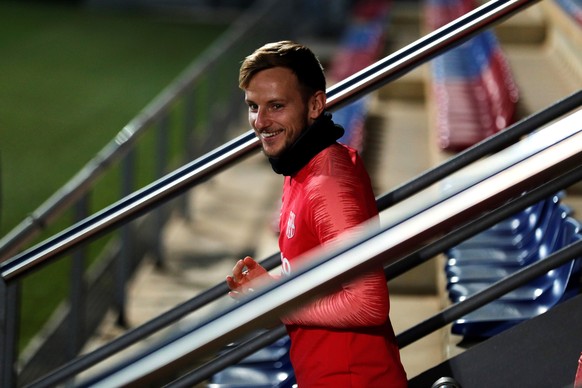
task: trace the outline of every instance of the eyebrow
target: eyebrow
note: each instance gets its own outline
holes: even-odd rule
[[[281,104],[286,102],[286,100],[282,98],[275,98],[277,99],[272,99],[267,101],[266,104],[268,105],[272,104],[277,103]],[[256,102],[250,99],[246,98],[245,97],[245,102],[250,103],[256,104]]]

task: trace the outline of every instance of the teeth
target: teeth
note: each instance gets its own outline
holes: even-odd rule
[[[274,136],[280,133],[280,131],[276,131],[278,132],[265,132],[261,133],[261,136],[264,138],[269,138]]]

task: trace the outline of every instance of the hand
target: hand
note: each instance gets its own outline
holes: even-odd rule
[[[230,290],[229,295],[234,298],[238,298],[255,290],[252,288],[255,287],[260,283],[259,278],[264,277],[267,273],[266,269],[256,262],[255,260],[248,256],[243,259],[238,261],[233,268],[231,277],[230,275],[226,277],[226,282]]]

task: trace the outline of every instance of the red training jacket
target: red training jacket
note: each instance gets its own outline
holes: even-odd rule
[[[299,388],[324,387],[357,387],[368,388],[407,387],[407,381],[389,317],[389,301],[387,285],[381,267],[378,270],[343,285],[336,292],[318,299],[283,319],[291,339],[291,358]],[[279,246],[281,251],[283,276],[291,274],[298,257],[312,249],[330,242],[346,231],[377,215],[377,209],[369,178],[362,161],[355,150],[341,144],[334,144],[319,153],[295,175],[285,177],[281,212]]]

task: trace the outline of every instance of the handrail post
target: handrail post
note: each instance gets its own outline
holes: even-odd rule
[[[122,327],[127,327],[128,323],[126,313],[127,289],[127,285],[130,262],[133,254],[133,240],[132,235],[133,223],[125,223],[120,229],[121,243],[121,253],[117,260],[115,282],[115,302],[118,312],[117,324]],[[124,159],[122,163],[121,186],[122,196],[126,196],[133,192],[135,173],[135,163],[136,153],[133,148]]]
[[[162,177],[166,172],[166,167],[168,163],[168,153],[169,143],[168,139],[169,135],[170,123],[169,113],[162,117],[156,131],[156,154],[155,169],[156,179]],[[153,237],[154,239],[152,248],[155,259],[155,263],[156,267],[160,268],[164,266],[164,259],[162,249],[162,230],[164,226],[166,217],[166,210],[169,208],[167,204],[163,204],[156,208],[153,213]]]
[[[17,385],[16,361],[17,357],[18,337],[20,294],[20,282],[18,281],[7,284],[4,278],[0,278],[0,386],[5,387],[13,387]]]
[[[86,301],[85,266],[87,255],[87,245],[82,245],[76,249],[72,255],[72,260],[70,286],[70,292],[69,332],[70,334],[67,358],[73,359],[79,353],[84,342],[86,323]],[[87,217],[89,213],[89,199],[88,195],[84,195],[75,206],[75,220],[78,221]]]

